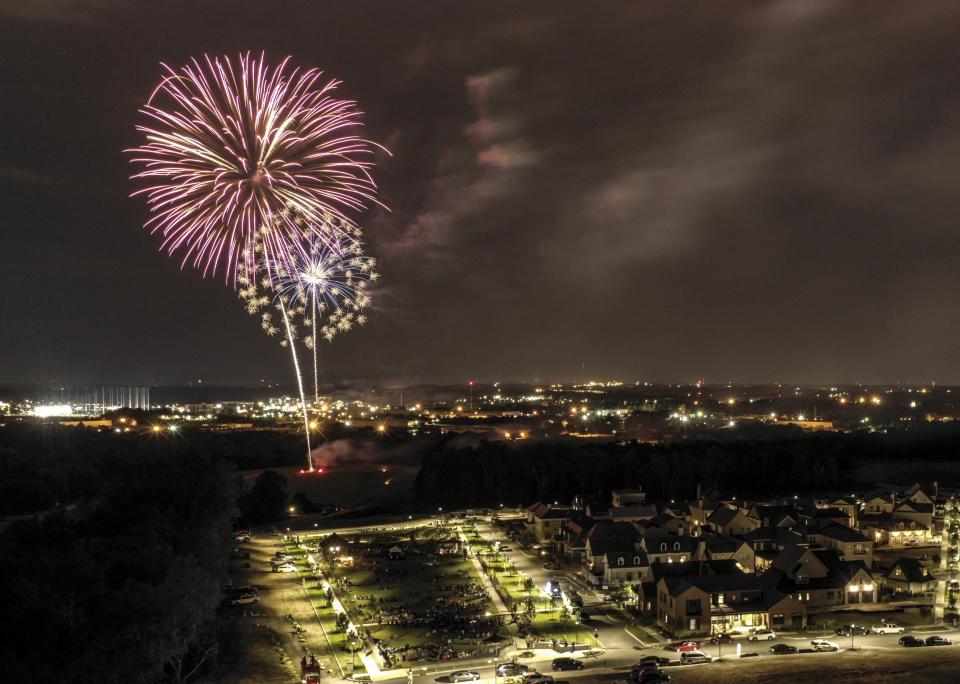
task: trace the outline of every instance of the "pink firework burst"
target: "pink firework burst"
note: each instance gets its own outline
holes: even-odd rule
[[[132,195],[145,195],[152,215],[144,226],[163,237],[162,249],[182,255],[181,267],[190,262],[207,276],[223,268],[226,279],[233,284],[240,259],[250,262],[257,242],[268,262],[284,262],[291,244],[307,230],[319,231],[336,217],[349,226],[356,225],[348,214],[378,200],[371,170],[376,149],[386,149],[354,134],[362,117],[355,102],[333,97],[338,81],[324,80],[322,71],[291,66],[289,57],[271,69],[263,58],[244,54],[233,60],[229,57],[194,59],[178,70],[163,64],[165,75],[140,112],[145,121],[136,127],[147,142],[129,151],[138,170],[131,178],[142,186]]]

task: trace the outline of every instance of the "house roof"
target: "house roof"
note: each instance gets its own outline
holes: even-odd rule
[[[866,536],[861,533],[846,526],[835,523],[830,523],[821,528],[814,530],[808,532],[808,535],[818,535],[835,541],[848,543],[853,542],[866,542],[870,541]]]
[[[735,553],[745,542],[740,539],[725,535],[719,535],[712,537],[706,537],[701,540],[706,550],[711,554],[726,553]]]
[[[722,506],[712,512],[707,519],[709,523],[720,526],[727,526],[737,518],[741,513],[739,509]]]
[[[846,519],[849,517],[847,513],[839,508],[831,507],[827,507],[823,508],[818,508],[810,513],[810,517],[816,519],[820,519],[841,518]]]
[[[890,569],[886,575],[888,579],[903,580],[913,583],[923,583],[936,580],[917,559],[909,557],[900,557]],[[896,576],[895,572],[899,568],[904,575],[901,577]]]
[[[589,543],[592,556],[602,556],[609,552],[614,552],[628,549],[633,550],[639,538],[639,532],[632,524],[623,522],[611,522],[603,521],[596,524],[589,536]]]
[[[643,546],[649,554],[662,553],[675,553],[679,552],[692,553],[695,547],[695,543],[693,539],[686,535],[672,535],[656,531],[648,530],[642,535]],[[661,549],[661,544],[666,544],[666,550]]]
[[[650,565],[647,557],[643,550],[636,550],[631,548],[628,550],[609,552],[605,554],[605,565],[610,568],[629,567],[629,568],[646,567]],[[621,557],[624,561],[622,565],[618,562]]]
[[[665,582],[669,593],[674,596],[684,592],[691,587],[695,587],[705,592],[711,593],[722,592],[760,590],[767,589],[768,585],[758,575],[739,572],[726,574],[688,574],[676,576],[667,576],[663,578]]]
[[[652,518],[657,515],[657,510],[655,505],[626,505],[628,506],[611,507],[608,512],[609,517],[613,520],[620,518]]]
[[[760,542],[771,541],[782,546],[787,546],[797,544],[803,541],[802,535],[788,528],[766,526],[755,529],[740,536],[749,542]]]
[[[798,520],[799,515],[794,506],[782,504],[771,505],[767,504],[759,504],[754,506],[751,512],[755,518],[759,520],[765,525],[776,526],[786,518],[788,517],[794,520]]]
[[[734,574],[742,572],[738,567],[736,561],[731,559],[688,561],[684,563],[655,563],[650,566],[654,578],[658,581],[661,577],[670,576],[681,577],[690,575],[713,574]]]
[[[894,512],[902,512],[933,513],[933,504],[917,502],[910,500],[904,500],[895,506]]]

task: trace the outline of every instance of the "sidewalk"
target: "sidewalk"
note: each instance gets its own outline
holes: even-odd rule
[[[481,584],[485,589],[490,597],[491,601],[496,609],[496,612],[502,615],[508,615],[509,611],[504,603],[481,565],[475,554],[471,555],[468,553],[469,558],[473,565],[480,579]],[[460,526],[456,528],[458,537],[466,550],[469,548],[469,543]]]

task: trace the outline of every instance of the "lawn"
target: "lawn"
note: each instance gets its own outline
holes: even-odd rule
[[[353,623],[386,647],[400,650],[403,657],[414,661],[475,650],[480,642],[478,631],[488,636],[490,619],[484,617],[491,609],[489,598],[481,586],[472,562],[461,554],[450,550],[456,539],[451,530],[422,528],[399,537],[392,533],[365,535],[352,543],[349,550],[353,563],[323,563],[324,573]],[[404,558],[391,559],[385,551],[395,545],[403,547]],[[339,635],[332,615],[328,629],[335,644]],[[314,599],[319,607],[327,602],[320,589],[316,589]]]

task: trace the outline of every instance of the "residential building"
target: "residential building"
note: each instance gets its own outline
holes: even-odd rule
[[[660,624],[677,633],[706,634],[737,631],[742,632],[765,627],[800,629],[806,625],[807,610],[804,604],[765,584],[760,577],[752,574],[737,573],[725,575],[687,575],[662,577],[657,584],[657,617]]]
[[[844,525],[835,523],[830,523],[823,527],[808,530],[806,535],[808,540],[826,548],[833,549],[837,551],[841,559],[852,561],[862,561],[868,568],[872,567],[874,542],[863,534]]]

